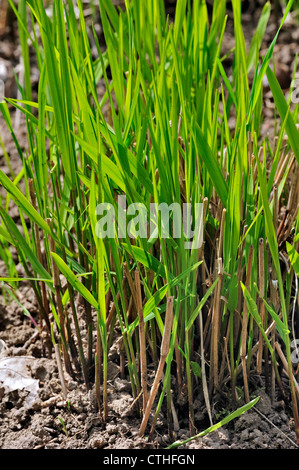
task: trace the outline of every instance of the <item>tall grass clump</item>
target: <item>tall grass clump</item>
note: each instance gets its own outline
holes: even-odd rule
[[[39,0],[19,1],[18,8],[9,0],[17,18],[24,65],[24,83],[19,84],[22,100],[7,99],[0,104],[1,112],[18,150],[22,165],[21,174],[10,177],[0,170],[0,182],[8,194],[1,206],[0,244],[4,259],[9,246],[14,246],[37,298],[40,316],[38,326],[62,358],[64,370],[71,376],[84,381],[88,390],[95,387],[99,412],[104,420],[108,420],[109,408],[107,385],[108,356],[118,328],[122,339],[120,358],[121,374],[129,376],[136,409],[140,416],[140,436],[147,431],[152,435],[161,409],[166,410],[169,434],[173,438],[180,409],[188,410],[190,437],[197,435],[194,402],[202,391],[212,430],[215,418],[211,402],[216,392],[224,392],[230,399],[234,417],[254,406],[251,374],[263,375],[267,392],[273,397],[276,392],[292,404],[297,438],[299,444],[298,385],[292,355],[293,323],[298,330],[298,320],[293,318],[294,287],[298,274],[298,192],[296,187],[299,160],[298,105],[290,107],[270,67],[275,43],[293,2],[288,3],[280,26],[264,58],[259,51],[270,13],[270,1],[265,4],[250,47],[246,50],[241,18],[241,1],[232,1],[236,47],[228,54],[234,59],[230,77],[222,51],[228,19],[225,0],[214,1],[211,18],[205,1],[177,0],[174,19],[167,17],[163,0],[125,1],[125,9],[116,9],[111,0],[99,0],[99,10],[105,46],[101,44],[95,25],[87,26],[82,1],[53,0],[51,17]],[[261,135],[263,100],[263,77],[267,74],[281,128],[273,141]],[[14,131],[8,106],[12,106],[25,114],[29,145],[23,150]],[[31,88],[29,52],[34,52],[40,74],[37,101]],[[182,225],[179,237],[173,231],[177,208],[192,207],[187,217],[189,232]],[[169,234],[166,238],[160,210],[156,218],[151,217],[151,203],[170,208]],[[198,220],[202,223],[203,243],[185,247]],[[16,288],[18,279],[13,264],[7,259],[8,277],[1,280],[12,289]],[[11,198],[18,207],[22,234],[6,208]],[[289,378],[289,392],[282,381],[282,368]],[[109,211],[115,214],[115,225],[110,222]],[[253,82],[249,83],[249,71],[255,71]],[[151,222],[156,230],[149,232]],[[229,128],[234,117],[234,129]]]

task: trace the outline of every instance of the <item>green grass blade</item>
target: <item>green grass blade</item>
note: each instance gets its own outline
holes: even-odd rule
[[[174,449],[187,443],[188,443],[193,440],[198,439],[222,427],[234,419],[240,416],[244,413],[251,409],[252,407],[256,405],[260,397],[256,397],[255,399],[251,400],[248,404],[244,405],[230,414],[222,420],[214,425],[199,433],[197,435],[185,440],[180,442],[176,442],[170,445],[167,449]]]
[[[266,72],[269,85],[273,94],[274,100],[282,121],[286,120],[285,125],[286,132],[288,136],[289,140],[291,146],[297,161],[299,164],[299,132],[297,128],[287,102],[282,91],[278,81],[273,71],[268,67]]]
[[[61,272],[69,282],[71,286],[85,298],[94,308],[98,309],[98,303],[88,289],[83,285],[72,271],[67,265],[61,258],[60,256],[55,253],[50,253],[58,267]]]

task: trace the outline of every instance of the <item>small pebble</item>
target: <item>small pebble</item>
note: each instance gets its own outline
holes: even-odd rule
[[[75,390],[77,387],[78,386],[77,382],[73,381],[69,381],[67,386],[69,391]]]
[[[112,424],[108,424],[107,423],[106,430],[110,435],[113,434],[117,434],[119,431],[119,427],[116,425]]]

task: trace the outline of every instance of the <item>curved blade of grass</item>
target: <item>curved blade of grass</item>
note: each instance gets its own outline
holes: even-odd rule
[[[285,326],[285,325],[279,317],[275,311],[266,301],[262,296],[257,287],[255,283],[255,288],[258,294],[263,301],[267,310],[272,317],[273,319],[276,323],[277,330],[284,342],[285,344],[285,339],[286,335],[289,335],[290,331]]]
[[[8,230],[11,235],[15,240],[15,246],[24,253],[25,259],[31,264],[32,268],[42,279],[46,279],[46,281],[52,291],[55,292],[55,291],[52,285],[52,278],[39,261],[37,257],[27,243],[25,239],[24,239],[15,223],[2,207],[0,207],[0,213],[3,220]]]
[[[299,164],[299,133],[288,105],[278,81],[274,73],[268,65],[266,73],[267,77],[274,99],[274,100],[282,121],[286,120],[285,125],[286,132],[288,136],[289,140],[291,146],[297,161]]]
[[[101,157],[102,170],[105,175],[106,173],[122,191],[126,191],[126,186],[123,181],[121,173],[117,166],[113,161],[104,154],[102,154]],[[80,136],[74,135],[79,144],[82,149],[91,157],[94,162],[98,163],[98,158],[97,149],[90,144],[79,137]]]
[[[237,107],[237,100],[235,94],[227,76],[223,66],[220,60],[217,57],[217,62],[218,68],[220,72],[226,87],[236,107]]]
[[[10,297],[17,303],[22,310],[25,316],[27,316],[32,322],[37,329],[38,331],[39,329],[39,327],[34,319],[30,313],[26,308],[18,299],[16,295],[8,288],[5,285],[0,287],[3,287],[5,291],[8,295]],[[1,282],[1,278],[0,280]]]
[[[93,307],[97,309],[99,308],[98,303],[90,292],[79,280],[76,276],[67,265],[60,257],[60,256],[53,252],[50,253],[58,267],[61,272],[69,282],[73,288],[81,294]]]
[[[6,190],[8,192],[14,197],[21,207],[23,211],[27,214],[31,221],[34,221],[47,235],[49,232],[49,228],[46,222],[41,216],[33,207],[24,195],[5,174],[1,169],[0,172],[0,182]]]
[[[190,438],[180,442],[176,442],[170,445],[167,449],[173,449],[178,448],[178,447],[190,442],[191,441],[203,437],[207,434],[212,432],[228,423],[234,419],[240,416],[254,406],[255,406],[258,401],[260,397],[256,397],[255,399],[251,400],[248,404],[244,405],[229,415],[219,422],[194,436]]]
[[[2,237],[12,245],[14,245],[14,241],[9,232],[2,227],[0,225],[0,236]]]
[[[137,246],[129,245],[126,243],[122,243],[122,247],[125,248],[128,253],[133,255],[138,262],[142,263],[142,265],[153,271],[157,274],[166,279],[166,273],[164,265],[152,255],[148,252],[141,248]],[[175,276],[169,275],[173,278]]]
[[[299,255],[298,253],[292,245],[288,242],[286,242],[286,246],[288,255],[292,266],[297,275],[298,277],[299,275]]]
[[[256,31],[253,37],[251,42],[250,47],[247,58],[247,73],[249,73],[254,64],[256,52],[257,49],[259,49],[265,32],[270,15],[271,11],[271,6],[269,1],[267,1],[263,8],[261,15],[259,19]]]
[[[0,281],[3,282],[8,283],[24,281],[30,281],[49,282],[53,282],[53,280],[49,280],[49,278],[38,278],[20,277],[14,277],[16,278],[10,277],[0,277]]]

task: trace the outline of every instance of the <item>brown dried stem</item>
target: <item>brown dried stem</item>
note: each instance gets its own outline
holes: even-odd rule
[[[220,333],[220,303],[222,283],[222,260],[220,257],[218,260],[218,273],[219,281],[217,285],[216,293],[214,299],[214,305],[212,321],[212,326],[211,349],[211,373],[210,392],[212,388],[217,389],[219,385],[218,368],[218,345]]]
[[[40,318],[44,317],[49,336],[51,333],[51,329],[49,317],[49,302],[47,294],[46,289],[45,283],[41,281],[40,283],[42,298],[42,305],[40,305]],[[41,246],[39,229],[38,225],[34,222],[34,230],[36,246],[38,261],[43,265],[42,253]],[[29,189],[31,201],[32,205],[36,211],[38,210],[35,192],[34,184],[32,178],[29,181]],[[42,323],[41,325],[40,325],[42,330]]]
[[[60,327],[60,332],[62,340],[62,348],[65,365],[67,371],[71,376],[73,373],[67,349],[68,337],[66,329],[61,296],[59,276],[59,270],[52,257],[53,284],[55,290],[58,315]],[[55,244],[53,238],[49,234],[49,241],[50,251],[55,254]],[[50,228],[52,227],[51,219],[47,219],[47,222]]]
[[[173,318],[173,297],[168,297],[167,300],[166,314],[165,321],[164,330],[161,347],[161,354],[159,363],[155,378],[150,393],[149,397],[140,428],[139,433],[140,436],[143,436],[146,428],[152,407],[156,396],[161,378],[162,378],[163,370],[169,350],[170,337],[172,328]]]
[[[248,379],[247,374],[246,355],[247,335],[248,313],[248,309],[247,302],[244,302],[243,314],[242,327],[242,334],[241,351],[240,355],[242,364],[244,385],[245,401],[248,403],[250,400],[249,396]],[[253,255],[253,246],[251,245],[249,249],[247,268],[246,279],[246,283],[247,290],[250,286],[250,282],[252,265]]]
[[[139,271],[137,268],[134,275],[136,292],[137,307],[137,311],[139,320],[139,331],[140,353],[141,380],[142,391],[143,393],[143,409],[145,411],[148,399],[147,384],[147,364],[146,353],[145,330],[143,312],[142,303],[142,299],[140,277]]]
[[[259,241],[258,265],[259,275],[259,291],[264,298],[265,292],[265,280],[264,275],[265,277],[264,262],[264,240],[261,238]],[[259,346],[257,356],[257,373],[260,374],[262,373],[262,368],[263,346],[263,338],[261,330],[259,333]],[[260,313],[263,329],[265,329],[265,305],[262,299],[260,299]]]

